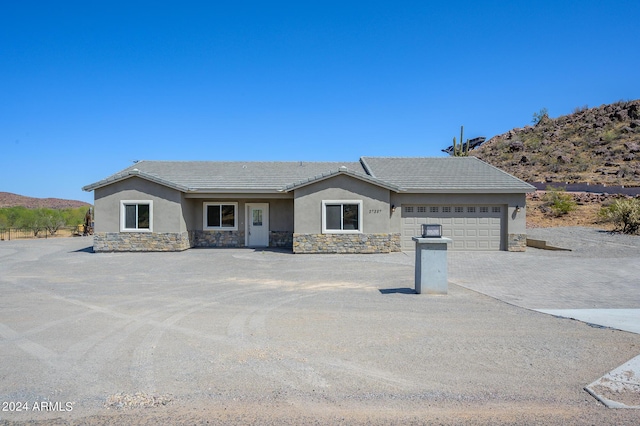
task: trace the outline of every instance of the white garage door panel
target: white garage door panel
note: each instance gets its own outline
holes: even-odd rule
[[[500,250],[502,246],[502,215],[505,207],[499,206],[445,206],[424,206],[413,205],[415,206],[403,206],[402,213],[402,250],[410,251],[415,249],[415,243],[411,238],[421,234],[421,225],[427,223],[441,224],[444,237],[453,239],[450,249],[455,250]]]

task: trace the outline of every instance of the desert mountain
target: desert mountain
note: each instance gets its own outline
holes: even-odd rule
[[[5,207],[9,207],[22,206],[28,208],[49,208],[53,209],[74,208],[89,206],[91,205],[81,201],[60,199],[56,198],[34,198],[6,192],[0,192],[0,208]]]
[[[553,118],[543,115],[535,125],[514,129],[494,137],[469,153],[528,182],[584,183],[613,185],[640,186],[640,100],[623,101],[594,108],[576,108],[572,114]]]

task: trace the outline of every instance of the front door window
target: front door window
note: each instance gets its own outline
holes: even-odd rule
[[[262,226],[262,216],[263,214],[262,209],[253,209],[253,226]]]

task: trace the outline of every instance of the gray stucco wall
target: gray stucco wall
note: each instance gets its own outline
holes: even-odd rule
[[[367,234],[380,233],[389,233],[390,203],[390,190],[344,175],[339,175],[295,190],[294,201],[294,226],[297,234],[322,234],[322,200],[363,200],[363,205],[363,233]]]
[[[94,195],[95,214],[94,247],[95,252],[124,251],[178,251],[188,249],[191,245],[186,221],[183,194],[179,191],[137,177],[133,177],[95,190]],[[121,231],[121,201],[152,201],[152,222],[151,231]]]
[[[101,232],[105,233],[120,232],[120,222],[121,218],[120,209],[122,200],[153,200],[153,233],[182,233],[187,231],[187,225],[183,215],[182,200],[182,192],[136,177],[133,177],[95,190],[94,194],[95,216],[95,233]]]

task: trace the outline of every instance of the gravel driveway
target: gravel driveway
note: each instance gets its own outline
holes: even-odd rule
[[[637,424],[638,411],[605,409],[582,387],[640,353],[640,336],[565,320],[508,304],[451,283],[448,296],[433,297],[413,294],[413,258],[409,255],[294,255],[279,251],[193,249],[182,253],[90,253],[90,238],[0,242],[0,405],[0,423],[40,421],[44,424],[297,424],[304,423],[327,424]],[[16,403],[25,403],[28,410],[16,411]],[[459,266],[454,259],[451,274]]]

